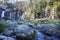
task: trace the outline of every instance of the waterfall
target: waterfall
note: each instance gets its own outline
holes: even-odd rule
[[[13,19],[11,17],[12,13],[10,13],[10,19]]]
[[[55,11],[53,7],[51,10],[51,15],[52,19],[56,18],[54,17]]]
[[[47,8],[46,10],[45,8],[45,17],[48,18]]]
[[[2,13],[1,17],[5,17],[4,16],[5,11],[2,11]]]
[[[52,15],[52,19],[54,19],[54,15]]]

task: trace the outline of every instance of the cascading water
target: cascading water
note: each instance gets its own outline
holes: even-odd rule
[[[1,17],[5,17],[4,16],[5,11],[2,11],[2,13]]]
[[[10,12],[10,20],[11,18],[12,12],[11,14]]]
[[[54,19],[55,9],[53,7],[50,12],[51,14],[52,19]]]

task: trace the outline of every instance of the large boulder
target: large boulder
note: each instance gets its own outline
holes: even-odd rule
[[[14,27],[18,27],[16,25],[18,24],[14,21],[8,20],[6,20],[7,24],[4,28],[3,30],[9,29],[14,30],[16,28]]]
[[[39,31],[48,36],[56,36],[60,38],[60,34],[59,36],[60,32],[60,28],[58,24],[39,24],[39,26],[38,24],[36,28],[39,30],[41,30]]]
[[[18,27],[15,25],[17,24],[9,20],[6,20],[7,24],[8,25],[4,26],[3,30],[2,28],[2,33],[0,33],[7,36],[11,36],[15,33],[13,32],[16,27]]]
[[[60,30],[57,30],[54,35],[59,38],[60,38]]]
[[[31,38],[34,34],[35,33],[34,29],[33,29],[30,27],[26,25],[21,25],[17,27],[16,27],[14,31],[16,35],[17,38],[20,39],[27,39]]]
[[[6,21],[2,20],[0,20],[0,32],[2,32],[2,29],[7,25]]]
[[[38,29],[43,33],[49,36],[51,36],[55,33],[52,31],[52,29],[55,30],[54,28],[57,26],[53,24],[39,24],[41,25],[37,25]]]
[[[46,35],[45,40],[60,40],[59,38],[52,36],[47,36]]]
[[[16,39],[9,37],[5,37],[7,36],[0,35],[0,40],[16,40]]]

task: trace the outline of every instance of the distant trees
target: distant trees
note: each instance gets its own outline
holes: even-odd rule
[[[38,1],[32,0],[30,0],[30,6],[29,7],[31,8],[31,12],[37,14],[35,16],[40,17],[42,13],[43,18],[44,17],[47,16],[48,15],[49,16],[51,12],[50,12],[54,7],[54,11],[58,17],[59,18],[60,11],[59,13],[58,11],[60,8],[60,0],[43,0],[39,1],[39,0]],[[44,14],[45,16],[43,16]],[[41,11],[40,12],[40,10],[41,10]],[[49,12],[49,13],[48,14],[48,12]],[[39,15],[40,16],[38,16],[38,15]]]
[[[31,9],[31,13],[35,13],[35,17],[36,17],[40,18],[41,12],[42,10],[43,12],[42,8],[43,9],[46,7],[47,3],[46,1],[42,1],[38,0],[39,1],[31,0],[30,1],[30,6],[29,6]],[[40,10],[41,10],[41,11],[40,12]],[[42,12],[42,14],[43,14],[43,13]]]

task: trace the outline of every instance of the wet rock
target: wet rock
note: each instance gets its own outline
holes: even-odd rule
[[[7,36],[0,35],[0,40],[16,40],[16,39],[9,37],[5,37]]]
[[[11,38],[17,39],[15,35],[14,35],[10,37],[13,37]]]
[[[52,36],[53,34],[52,28],[56,27],[56,25],[52,24],[41,24],[37,26],[41,33],[42,32],[44,34],[46,34],[48,36]]]
[[[60,32],[60,27],[59,27],[56,25],[49,25],[51,24],[47,25],[43,24],[38,27],[40,27],[39,30],[44,34],[48,36],[56,36],[60,38],[60,34],[59,36]]]
[[[35,40],[44,40],[45,35],[40,32],[38,31],[40,30],[36,30],[35,36]]]
[[[48,30],[52,35],[60,38],[60,35],[59,35],[60,34],[60,28],[59,27],[53,27],[53,28],[50,28],[50,31]],[[51,32],[50,32],[51,31]]]
[[[17,24],[17,22],[12,20],[6,20],[7,24]]]
[[[7,36],[12,36],[14,34],[13,30],[7,29],[6,29],[0,34]]]
[[[8,29],[12,30],[16,29],[14,28],[18,26],[15,26],[18,24],[15,22],[13,22],[10,20],[5,21],[7,22],[7,25],[2,29],[4,30]]]
[[[60,40],[59,38],[52,36],[47,36],[46,35],[45,40]]]
[[[2,29],[8,24],[4,21],[0,21],[0,34],[3,30]]]
[[[15,33],[13,32],[16,26],[16,23],[15,23],[10,20],[5,21],[7,22],[7,25],[2,29],[2,33],[0,33],[7,36],[11,36]]]
[[[54,35],[59,38],[60,38],[60,30],[55,31],[55,34]]]
[[[35,24],[34,23],[29,21],[30,22],[26,22],[25,25],[28,25],[30,27],[35,28]]]
[[[26,25],[21,25],[17,27],[16,27],[14,31],[18,39],[27,39],[31,38],[34,34],[35,31],[33,31],[35,30],[30,27]]]
[[[9,37],[7,37],[7,40],[16,40],[16,39]]]
[[[5,29],[8,28],[6,29],[10,29],[14,30],[16,28],[14,27],[18,27],[17,26],[13,24],[8,24],[10,25],[6,25],[5,28]]]
[[[7,37],[6,36],[0,35],[0,40],[7,40]]]

